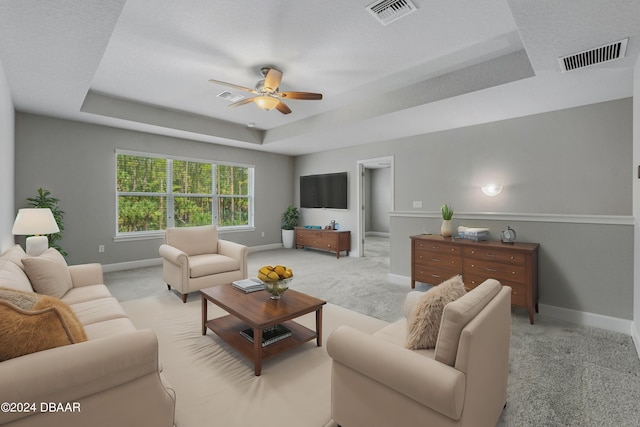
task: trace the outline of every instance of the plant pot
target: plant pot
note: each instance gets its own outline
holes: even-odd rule
[[[452,236],[452,225],[451,220],[443,220],[441,227],[441,236],[445,237],[449,237]]]
[[[282,237],[283,247],[289,249],[294,247],[295,230],[284,230],[283,228],[282,233]]]

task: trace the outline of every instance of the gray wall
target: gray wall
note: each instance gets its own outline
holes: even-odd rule
[[[293,202],[292,168],[294,163],[291,157],[119,129],[29,114],[17,113],[16,118],[16,173],[15,202],[17,207],[26,206],[26,198],[34,195],[38,187],[48,189],[61,200],[60,207],[65,213],[65,230],[61,245],[69,254],[67,261],[71,264],[94,262],[110,264],[158,258],[158,249],[161,239],[114,242],[116,224],[115,201],[115,149],[122,149],[218,161],[239,162],[255,165],[255,231],[225,233],[223,238],[251,246],[281,243],[280,218],[283,209]],[[105,253],[98,253],[98,247],[105,244]]]
[[[0,253],[7,249],[14,244],[14,239],[11,231],[16,213],[14,206],[14,110],[9,88],[6,79],[1,63],[0,65]]]
[[[633,214],[635,221],[634,236],[635,234],[634,245],[634,270],[636,274],[634,277],[634,322],[632,334],[638,352],[640,355],[640,180],[640,176],[635,175],[637,171],[632,171],[633,189]],[[633,123],[634,130],[633,135],[633,164],[635,168],[640,167],[640,113],[640,73],[640,59],[639,57],[634,70],[634,110],[637,114],[634,114]]]
[[[391,274],[410,277],[409,236],[426,231],[439,233],[439,208],[444,202],[455,207],[454,226],[464,217],[466,225],[481,226],[487,223],[495,234],[510,225],[519,232],[519,240],[541,243],[540,276],[540,303],[627,319],[632,319],[633,283],[633,227],[630,220],[632,212],[632,100],[628,98],[609,102],[447,131],[297,157],[294,168],[295,177],[305,174],[349,170],[354,177],[358,160],[388,156],[395,157],[394,200],[396,212],[391,220]],[[357,231],[356,179],[350,179],[350,209],[339,213],[346,228]],[[498,197],[490,198],[481,194],[480,187],[491,181],[502,183],[505,189]],[[302,223],[320,223],[330,215],[320,210],[303,210]],[[519,223],[492,220],[487,213],[526,215]],[[413,201],[422,201],[423,209],[413,209]],[[357,250],[357,236],[352,236],[352,250]]]

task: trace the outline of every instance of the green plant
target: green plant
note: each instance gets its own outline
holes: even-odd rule
[[[452,217],[454,213],[454,208],[445,204],[441,206],[441,211],[443,220],[451,220]]]
[[[281,228],[284,230],[292,230],[298,225],[299,213],[296,207],[290,205],[282,215],[281,224]]]
[[[61,210],[58,206],[59,199],[52,197],[50,191],[38,188],[36,197],[32,197],[27,199],[29,202],[29,206],[33,208],[46,208],[50,209],[57,224],[60,230],[58,233],[48,235],[49,242],[49,246],[58,250],[63,256],[67,256],[69,254],[61,248],[57,242],[62,239],[62,232],[64,231],[63,220],[64,211]]]

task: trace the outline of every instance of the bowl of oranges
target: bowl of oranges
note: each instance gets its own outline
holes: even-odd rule
[[[270,295],[270,299],[280,299],[289,286],[289,282],[293,279],[293,273],[292,269],[282,265],[270,266],[272,265],[265,265],[258,270],[258,278],[264,283],[265,289]]]

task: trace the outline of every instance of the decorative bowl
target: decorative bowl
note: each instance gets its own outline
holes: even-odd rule
[[[280,299],[289,286],[289,282],[293,279],[288,277],[287,279],[283,279],[275,281],[263,281],[265,289],[270,295],[270,299]]]

